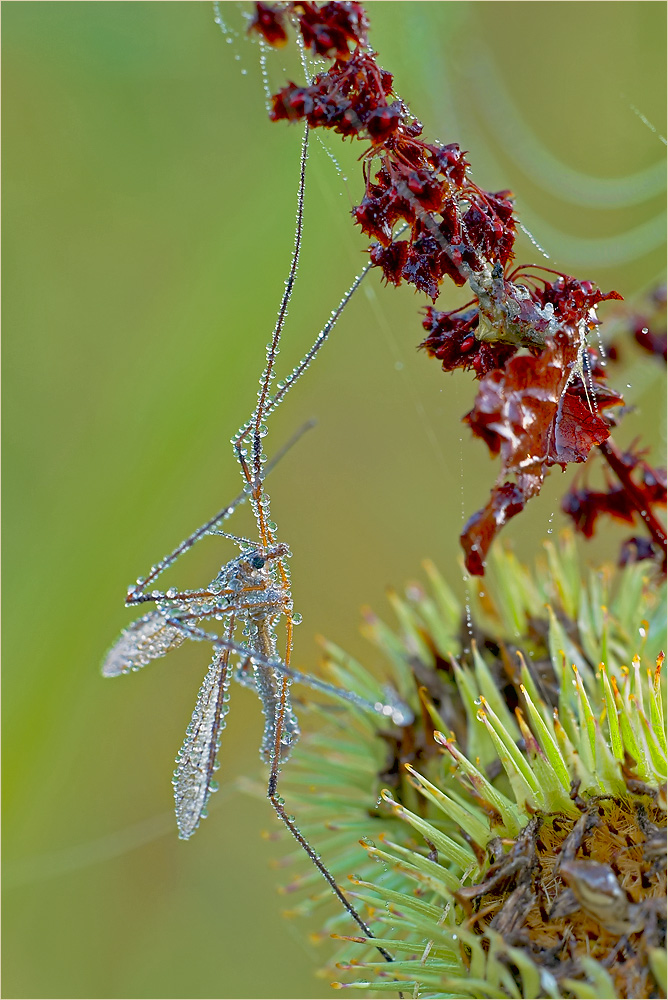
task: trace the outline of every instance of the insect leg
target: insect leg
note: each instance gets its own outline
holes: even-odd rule
[[[169,592],[153,591],[147,594],[129,594],[125,606],[134,606],[142,603],[179,602],[208,599],[217,601],[221,596],[236,595],[239,591],[229,588],[220,590],[215,590],[206,589],[194,591],[182,591],[170,590]]]
[[[305,180],[308,151],[309,128],[306,124],[302,143],[298,192],[297,220],[293,253],[288,276],[271,340],[267,348],[265,368],[261,377],[257,403],[250,421],[253,428],[251,470],[241,447],[241,440],[239,436],[232,442],[247,483],[251,488],[251,498],[258,524],[259,533],[264,546],[273,543],[273,538],[267,524],[266,502],[263,493],[262,454],[262,426],[265,416],[265,409],[271,383],[273,379],[276,358],[289,303],[296,277],[302,238],[303,224]]]
[[[298,828],[294,820],[286,811],[284,800],[278,794],[278,781],[282,740],[282,732],[289,681],[288,677],[284,677],[281,687],[281,694],[274,735],[274,751],[272,755],[267,795],[277,815],[329,885],[333,893],[367,938],[373,939],[375,935],[339,887],[332,874]],[[393,956],[378,944],[377,949],[387,962],[393,962]]]
[[[384,701],[373,702],[354,693],[288,667],[280,660],[267,658],[249,647],[235,643],[190,623],[189,617],[195,619],[207,617],[207,613],[178,618],[169,617],[164,620],[179,630],[189,639],[208,642],[219,648],[228,648],[251,661],[274,670],[279,674],[315,690],[344,701],[359,709],[374,715],[379,715],[402,727],[410,724],[414,717],[412,710],[397,697]],[[277,603],[273,608],[281,606]],[[241,608],[241,604],[234,607]]]

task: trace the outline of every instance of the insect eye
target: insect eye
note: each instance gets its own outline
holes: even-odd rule
[[[254,555],[249,561],[252,568],[260,570],[265,564],[265,559],[259,555]]]

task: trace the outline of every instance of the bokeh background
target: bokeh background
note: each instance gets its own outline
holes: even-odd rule
[[[236,791],[237,776],[262,777],[257,752],[262,720],[252,693],[236,688],[211,815],[190,843],[177,841],[171,810],[171,768],[209,658],[204,647],[183,648],[137,675],[103,682],[98,669],[104,651],[132,616],[122,606],[126,586],[238,491],[241,482],[227,441],[251,409],[292,246],[300,131],[266,119],[257,48],[246,39],[238,5],[224,3],[221,12],[240,33],[227,45],[208,2],[17,2],[3,4],[4,162],[4,989],[5,997],[307,997],[331,995],[304,922],[284,920],[270,861],[287,848],[260,835],[276,828],[267,803]],[[547,263],[633,297],[655,281],[664,267],[664,146],[654,130],[665,131],[665,5],[656,3],[371,3],[372,40],[428,134],[468,148],[478,184],[515,190],[519,215],[551,257]],[[324,633],[362,658],[368,655],[357,630],[362,603],[389,617],[384,589],[420,574],[420,560],[428,554],[461,593],[457,538],[464,517],[483,504],[496,469],[459,423],[476,391],[469,375],[446,376],[417,349],[423,300],[409,289],[385,289],[374,274],[352,304],[316,364],[271,422],[269,452],[311,416],[319,423],[271,476],[273,515],[293,551],[294,603],[305,619],[297,633],[296,661],[304,670],[317,667],[316,633]],[[364,239],[350,224],[349,208],[360,200],[359,149],[328,136],[325,149],[315,140],[309,166],[303,260],[280,359],[287,372],[301,355],[363,261]],[[654,363],[629,346],[613,377],[638,409],[617,435],[623,445],[640,432],[659,456],[664,446],[663,387]],[[550,528],[560,528],[559,499],[570,477],[554,474],[544,493],[504,534],[531,559]],[[232,552],[213,538],[173,573],[186,586],[209,580]],[[285,51],[269,61],[273,89],[299,72]],[[614,551],[615,531],[585,553],[592,561]],[[537,261],[539,253],[522,237],[518,258]],[[234,530],[252,530],[242,512]]]

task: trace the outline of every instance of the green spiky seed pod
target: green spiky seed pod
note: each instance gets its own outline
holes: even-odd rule
[[[404,596],[389,595],[400,626],[396,631],[366,611],[364,633],[383,652],[387,665],[382,681],[332,643],[323,642],[327,674],[339,684],[374,700],[388,683],[413,707],[414,721],[403,729],[382,724],[347,706],[314,705],[309,708],[328,724],[299,748],[285,776],[305,834],[313,842],[395,961],[385,965],[367,939],[341,935],[347,944],[336,959],[350,986],[373,992],[428,997],[665,997],[666,791],[665,676],[662,671],[666,632],[665,593],[642,564],[581,575],[572,538],[566,534],[557,545],[547,544],[545,562],[532,574],[508,552],[498,548],[491,556],[485,591],[470,595],[470,631],[460,605],[432,564],[424,564],[430,586],[411,585]],[[285,888],[300,895],[292,913],[308,914],[313,922],[330,901],[317,872],[308,871]],[[317,937],[350,930],[344,913],[329,918]]]

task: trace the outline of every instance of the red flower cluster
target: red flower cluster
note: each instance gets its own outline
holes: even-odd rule
[[[428,306],[423,326],[430,334],[420,345],[429,355],[438,359],[441,363],[444,371],[452,371],[458,368],[474,371],[477,378],[481,379],[489,372],[498,368],[503,368],[505,364],[517,351],[517,346],[499,341],[492,343],[480,341],[476,336],[479,320],[479,308],[464,308],[444,313]]]
[[[291,82],[273,97],[270,117],[274,120],[306,120],[311,128],[322,127],[331,129],[344,136],[358,136],[365,131],[365,137],[378,141],[397,127],[400,117],[399,106],[387,106],[386,94],[391,93],[392,76],[379,70],[372,56],[361,49],[357,50],[346,58],[338,58],[330,71],[316,75],[311,85],[301,87]]]
[[[564,274],[551,284],[543,277],[518,269],[505,277],[499,268],[485,284],[477,278],[470,282],[478,294],[477,308],[469,308],[473,302],[448,313],[428,307],[423,325],[430,335],[420,345],[431,356],[441,361],[444,372],[459,368],[473,370],[479,380],[495,368],[502,369],[521,346],[535,353],[544,349],[549,338],[560,329],[567,331],[576,344],[582,341],[582,332],[595,324],[595,309],[600,301],[621,297],[616,291],[604,294],[590,282],[581,282]]]
[[[422,127],[392,90],[392,75],[379,67],[367,41],[368,20],[361,4],[328,2],[322,5],[289,2],[278,6],[258,2],[252,26],[270,44],[282,43],[287,16],[295,18],[306,47],[334,62],[305,87],[290,82],[272,98],[271,119],[306,120],[311,128],[322,127],[369,143],[361,157],[366,193],[352,213],[355,221],[373,241],[369,249],[372,263],[381,268],[387,282],[412,284],[435,302],[446,276],[459,286],[468,283],[475,297],[465,307],[446,313],[429,306],[423,325],[428,334],[421,346],[447,370],[470,369],[482,383],[472,411],[463,419],[501,460],[501,472],[487,505],[469,520],[461,536],[469,572],[483,575],[487,550],[497,531],[538,492],[550,466],[585,461],[592,447],[607,442],[611,421],[602,412],[624,400],[605,385],[605,370],[585,343],[586,335],[597,325],[596,306],[605,299],[622,298],[616,292],[602,293],[593,283],[558,274],[552,282],[526,268],[510,269],[516,230],[511,193],[482,191],[470,178],[468,162],[457,144],[428,144],[421,139]],[[408,238],[395,238],[397,222],[410,226]]]
[[[270,46],[280,46],[287,41],[286,21],[290,15],[296,16],[305,46],[317,56],[346,59],[349,54],[349,43],[366,47],[368,22],[363,6],[356,2],[330,2],[319,6],[313,2],[274,4],[258,2],[255,6],[255,13],[249,25],[249,30],[258,32]]]

